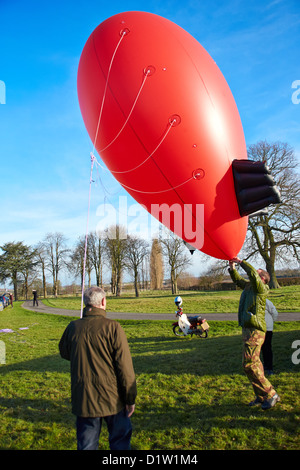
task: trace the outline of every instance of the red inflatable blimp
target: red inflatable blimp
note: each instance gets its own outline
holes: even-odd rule
[[[219,259],[231,259],[237,255],[245,240],[248,218],[240,215],[235,192],[232,170],[232,160],[247,159],[245,140],[239,114],[231,92],[220,70],[205,49],[187,32],[169,20],[153,14],[141,12],[124,12],[116,15],[106,20],[95,29],[85,44],[80,60],[78,71],[78,98],[83,119],[91,140],[105,164],[122,186],[155,217],[189,244],[207,254]]]

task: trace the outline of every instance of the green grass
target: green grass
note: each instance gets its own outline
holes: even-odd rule
[[[127,333],[137,378],[138,394],[135,412],[132,419],[134,429],[131,447],[140,450],[155,450],[278,449],[299,449],[300,441],[298,433],[300,417],[299,396],[299,378],[300,366],[291,363],[292,343],[299,338],[299,322],[277,322],[273,342],[276,374],[271,378],[282,400],[274,409],[263,412],[260,407],[250,408],[245,405],[253,398],[253,391],[241,369],[241,332],[236,322],[223,322],[211,321],[208,339],[189,338],[176,339],[171,330],[172,321],[128,321],[120,322]],[[0,449],[13,449],[70,450],[76,448],[75,417],[71,414],[69,364],[60,358],[58,351],[58,342],[67,324],[71,321],[70,317],[42,314],[23,310],[20,303],[15,303],[14,308],[8,308],[0,313],[0,328],[11,328],[15,333],[0,333],[0,339],[6,347],[6,363],[0,366]],[[104,426],[100,447],[108,450],[107,432]]]
[[[174,295],[166,291],[144,291],[138,299],[133,294],[124,294],[119,298],[108,295],[107,300],[107,310],[113,312],[150,313],[173,313],[175,310]],[[183,308],[185,313],[233,313],[238,311],[238,306],[241,293],[241,289],[236,291],[188,292],[184,292],[180,293],[183,300]],[[300,286],[289,286],[270,291],[269,299],[274,303],[279,312],[298,312],[300,309]],[[45,305],[53,307],[80,310],[81,305],[81,301],[80,297],[66,297],[56,299],[52,298],[44,300]]]

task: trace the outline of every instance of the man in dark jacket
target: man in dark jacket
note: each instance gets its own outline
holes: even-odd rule
[[[243,342],[244,346],[243,355],[243,367],[245,372],[253,387],[256,397],[249,405],[261,404],[262,409],[267,409],[273,407],[280,399],[274,388],[265,376],[263,366],[260,357],[260,351],[265,339],[266,327],[265,316],[266,300],[269,290],[268,283],[270,278],[268,273],[261,269],[256,270],[248,263],[237,258],[230,261],[229,272],[233,281],[239,287],[243,289],[240,300],[238,314],[238,318],[239,324],[242,328]],[[248,281],[242,278],[235,268],[235,263],[239,263],[242,268],[246,271],[249,279]]]
[[[35,306],[35,303],[38,307],[38,299],[37,301],[38,297],[37,292],[36,290],[33,290],[33,306]]]
[[[129,450],[132,431],[130,418],[135,408],[135,400],[137,393],[135,375],[127,339],[124,331],[118,322],[106,318],[106,298],[105,293],[100,287],[91,287],[84,292],[84,298],[85,308],[81,319],[72,321],[65,330],[60,341],[59,346],[61,357],[70,361],[71,371],[71,391],[72,411],[77,417],[76,423],[77,429],[77,450],[98,450],[102,421],[102,417],[106,421],[109,433],[110,450]]]

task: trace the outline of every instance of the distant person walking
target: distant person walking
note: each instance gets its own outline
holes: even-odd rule
[[[267,331],[266,332],[265,340],[263,344],[261,349],[264,367],[265,374],[269,375],[273,375],[273,359],[272,342],[274,323],[277,320],[278,314],[277,310],[272,302],[267,298],[266,303],[265,318]]]
[[[33,306],[35,306],[35,303],[38,307],[38,302],[37,297],[38,299],[37,291],[35,290],[33,290]]]

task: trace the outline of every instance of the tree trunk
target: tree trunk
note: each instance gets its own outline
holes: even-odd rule
[[[24,286],[25,300],[28,300],[28,276],[26,275],[24,279]]]
[[[270,263],[266,263],[266,269],[270,276],[270,280],[269,285],[270,289],[275,289],[280,288],[280,286],[277,280],[276,273],[275,274],[274,264]]]
[[[14,300],[17,301],[18,299],[17,283],[17,278],[16,274],[13,274],[13,278],[14,294]]]
[[[134,279],[135,295],[137,297],[139,297],[138,279],[138,272],[136,269],[134,275]]]
[[[43,294],[44,298],[47,298],[46,280],[45,271],[45,269],[43,265],[42,270],[42,276],[43,290]]]
[[[119,297],[121,294],[121,282],[122,274],[118,271],[116,275],[116,297]]]
[[[172,294],[176,295],[178,292],[177,279],[175,274],[173,270],[171,273],[171,280]]]
[[[262,241],[260,240],[257,228],[259,227],[250,221],[249,222],[249,226],[255,238],[258,249],[260,254],[264,260],[266,269],[270,276],[270,280],[269,287],[272,289],[279,288],[280,286],[277,280],[275,270],[276,246],[272,232],[271,228],[269,227],[268,222],[266,217],[260,217],[260,222],[259,226],[262,227],[262,232],[263,234]]]
[[[56,299],[58,296],[58,287],[56,279],[54,282],[54,286],[53,291],[54,289],[54,295]]]

